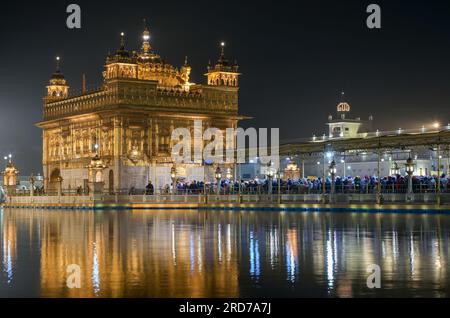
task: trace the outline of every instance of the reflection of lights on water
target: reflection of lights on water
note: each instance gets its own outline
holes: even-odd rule
[[[326,250],[327,258],[326,256],[327,262],[326,266],[327,268],[327,275],[328,287],[333,290],[334,280],[335,280],[334,273],[335,262],[332,238],[332,234],[330,229],[327,235],[327,243]]]
[[[190,236],[189,245],[190,264],[190,271],[193,272],[194,272],[195,268],[195,252],[194,248],[195,248],[193,235],[191,232]]]
[[[286,253],[285,257],[286,261],[286,267],[288,280],[292,283],[294,283],[296,278],[296,274],[298,271],[297,266],[298,268],[297,255],[298,251],[297,250],[297,231],[295,230],[288,230],[288,233],[286,238],[286,242],[285,249]]]
[[[437,238],[433,238],[432,243],[432,250],[433,258],[435,259],[434,264],[437,270],[440,270],[442,267],[441,258],[440,254],[439,243],[436,239]]]
[[[172,254],[173,264],[176,265],[176,254],[175,237],[175,226],[173,222],[172,222],[171,226],[172,236]]]
[[[254,232],[250,230],[250,242],[249,246],[250,262],[250,274],[258,280],[260,275],[260,261],[259,248],[259,244],[258,240],[254,238]]]
[[[100,284],[99,265],[97,253],[96,243],[94,241],[93,246],[93,263],[92,280],[94,291],[97,294],[100,290]]]
[[[218,261],[221,262],[222,260],[222,248],[221,244],[222,245],[221,237],[222,235],[221,230],[221,226],[222,225],[218,224],[218,257],[219,257]]]
[[[275,228],[276,229],[271,229],[269,235],[269,239],[270,259],[270,263],[272,267],[274,267],[278,260],[278,238],[277,229]]]
[[[7,242],[7,244],[6,253],[4,253],[3,262],[3,269],[7,276],[7,284],[11,284],[13,277],[12,259],[11,254],[11,243],[9,239]]]
[[[411,274],[412,276],[415,275],[415,257],[414,246],[413,235],[411,232],[410,239],[410,247],[409,252],[410,262]]]
[[[227,261],[230,261],[231,259],[232,250],[231,247],[231,224],[228,224],[227,227]]]
[[[295,281],[296,265],[295,257],[295,252],[289,241],[290,240],[287,240],[286,245],[286,260],[287,268],[288,280],[292,283],[296,282]]]
[[[198,270],[200,274],[202,271],[202,240],[200,232],[198,235]]]
[[[392,241],[392,250],[394,261],[396,262],[398,258],[399,252],[398,239],[398,235],[397,231],[393,231],[392,236],[393,234]]]

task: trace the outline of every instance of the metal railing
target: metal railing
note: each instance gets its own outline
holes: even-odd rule
[[[38,204],[42,205],[63,204],[69,205],[110,204],[205,204],[258,204],[262,205],[267,204],[301,204],[308,203],[321,204],[325,203],[332,204],[371,204],[380,203],[388,204],[393,203],[436,204],[450,204],[450,193],[423,192],[410,194],[399,192],[388,193],[390,192],[381,193],[379,198],[377,193],[373,191],[368,192],[352,192],[299,193],[286,191],[282,192],[278,193],[256,193],[252,194],[240,193],[227,194],[207,193],[202,192],[192,193],[186,192],[182,193],[162,194],[144,194],[146,193],[133,194],[120,192],[85,195],[73,195],[69,193],[64,193],[60,196],[51,195],[31,196],[22,195],[8,196],[6,202],[12,204]]]

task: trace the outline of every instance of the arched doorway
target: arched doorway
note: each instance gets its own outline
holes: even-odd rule
[[[57,193],[58,189],[58,181],[61,175],[60,170],[59,168],[54,168],[56,169],[53,169],[50,175],[48,187],[48,192],[51,193]]]
[[[110,194],[114,194],[114,174],[113,170],[110,170],[109,173],[108,182],[108,186],[109,192]]]

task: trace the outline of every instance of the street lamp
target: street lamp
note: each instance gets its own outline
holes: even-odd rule
[[[175,193],[176,191],[176,170],[175,166],[172,166],[170,174],[172,182],[172,192]]]
[[[231,168],[227,168],[226,175],[227,180],[231,180],[232,179],[232,175]]]
[[[329,167],[329,171],[331,176],[331,193],[334,193],[335,180],[335,176],[337,172],[337,169],[335,161],[333,160],[330,165]]]
[[[267,178],[268,176],[268,194],[271,195],[272,195],[272,189],[274,173],[273,169],[270,167],[272,166],[271,161],[268,165]]]
[[[221,182],[222,177],[222,173],[220,167],[217,167],[217,168],[215,172],[215,177],[217,184],[217,194],[220,194]]]
[[[406,170],[406,172],[408,175],[408,194],[412,194],[413,193],[412,182],[412,176],[414,172],[414,162],[412,158],[410,157],[409,157],[406,162],[405,166]]]
[[[395,162],[394,162],[391,167],[390,173],[391,171],[391,176],[395,176],[399,175],[400,171],[400,170],[397,163]]]
[[[29,179],[30,185],[30,196],[34,196],[34,188],[36,179],[35,178],[33,175],[32,173]]]

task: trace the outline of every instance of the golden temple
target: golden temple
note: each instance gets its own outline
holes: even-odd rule
[[[44,187],[49,190],[56,189],[61,181],[63,189],[73,189],[86,186],[89,179],[87,166],[93,157],[99,154],[105,165],[105,189],[111,192],[130,188],[143,189],[149,180],[158,186],[170,184],[170,170],[172,165],[171,150],[172,146],[171,133],[176,127],[189,128],[192,134],[194,127],[194,121],[202,120],[204,130],[210,127],[216,127],[223,131],[227,128],[236,128],[239,120],[244,119],[238,112],[239,68],[237,63],[230,63],[225,56],[224,43],[221,43],[221,50],[219,58],[215,65],[207,65],[207,84],[195,84],[190,81],[191,68],[186,58],[184,65],[178,68],[167,63],[152,49],[150,42],[150,32],[146,27],[142,35],[142,46],[138,52],[128,50],[125,45],[125,38],[122,32],[120,46],[115,53],[108,56],[103,74],[104,80],[101,89],[72,96],[67,82],[61,70],[58,57],[56,71],[51,77],[44,100],[43,119],[37,126],[43,129],[43,161]],[[203,180],[205,172],[202,163],[177,165],[177,175],[188,180]]]

